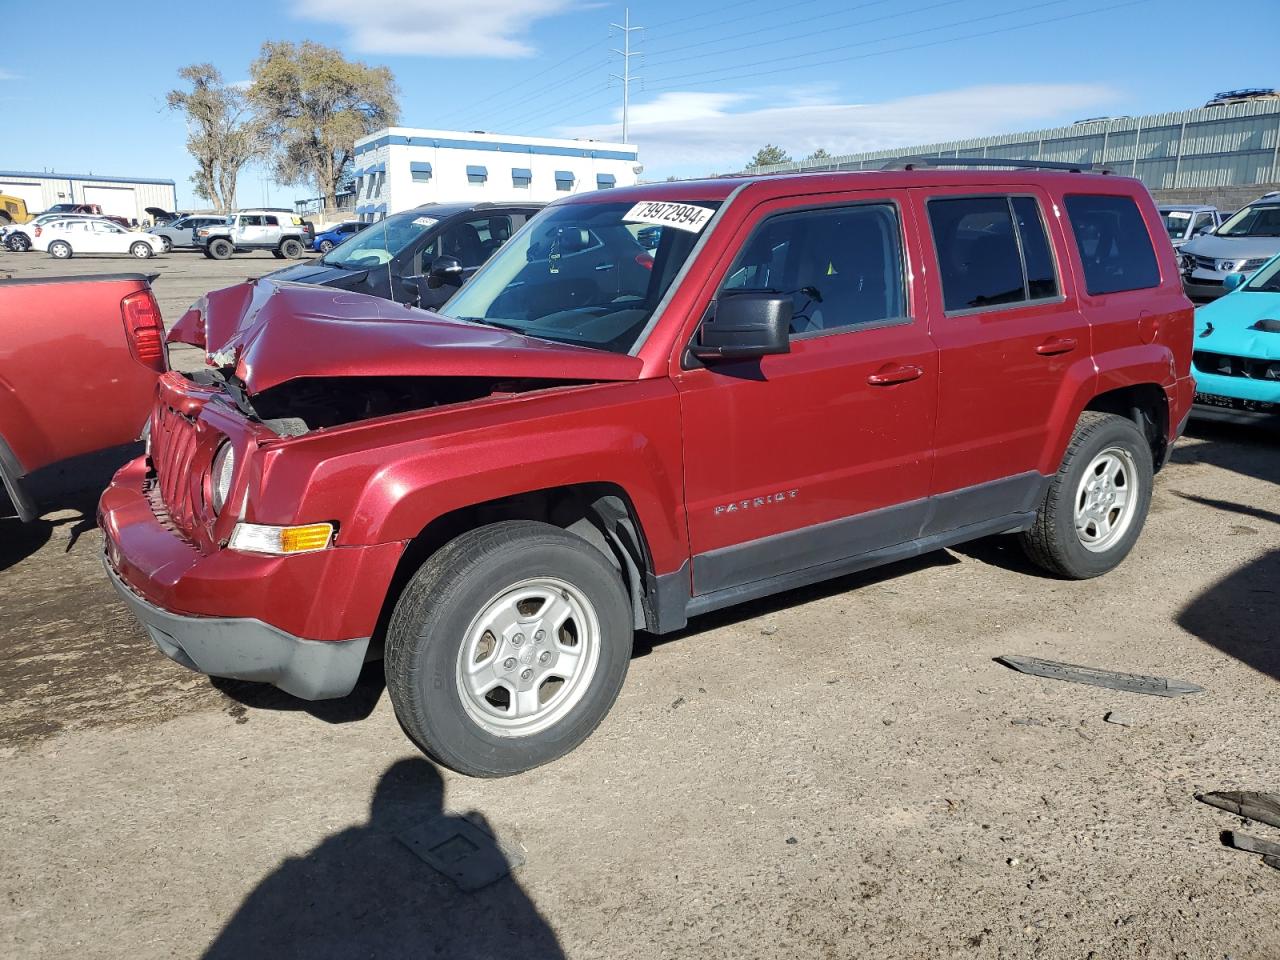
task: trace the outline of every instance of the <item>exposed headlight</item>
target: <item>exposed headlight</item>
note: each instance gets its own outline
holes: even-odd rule
[[[214,513],[220,513],[229,495],[235,464],[235,452],[230,441],[224,441],[214,455],[211,472],[211,500]]]
[[[1260,258],[1245,260],[1238,269],[1242,271],[1252,271],[1261,268],[1271,258]]]
[[[229,548],[244,551],[280,555],[313,552],[325,549],[331,544],[335,526],[331,523],[319,523],[295,526],[275,526],[240,522],[236,524],[228,544]]]

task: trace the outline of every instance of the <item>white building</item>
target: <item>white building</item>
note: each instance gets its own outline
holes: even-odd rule
[[[641,168],[635,145],[586,140],[525,137],[500,134],[392,127],[380,130],[355,142],[356,212],[365,222],[430,202],[487,201],[522,201],[547,202],[573,193],[635,184]]]
[[[24,200],[30,213],[36,214],[60,203],[82,203],[99,204],[104,213],[142,222],[150,217],[144,208],[156,207],[173,212],[176,207],[176,193],[174,180],[69,174],[10,171],[0,170],[0,194],[16,196]]]

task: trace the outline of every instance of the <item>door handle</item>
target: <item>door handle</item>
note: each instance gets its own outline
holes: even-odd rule
[[[1078,341],[1074,338],[1066,338],[1052,337],[1039,344],[1035,349],[1036,353],[1045,356],[1053,356],[1068,353],[1076,348]]]
[[[887,364],[867,378],[867,382],[872,385],[892,385],[912,381],[922,376],[924,371],[920,366],[909,364]]]
[[[595,266],[595,271],[606,271],[614,268],[617,265],[613,263],[603,263]]]

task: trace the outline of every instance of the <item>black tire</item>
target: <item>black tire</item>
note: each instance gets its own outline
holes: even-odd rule
[[[277,248],[270,251],[273,257],[277,259],[285,259],[283,252]]]
[[[1150,444],[1132,420],[1112,414],[1086,411],[1080,418],[1059,470],[1051,482],[1039,509],[1033,527],[1020,535],[1023,546],[1030,560],[1053,574],[1072,579],[1088,579],[1109,572],[1123,561],[1140,535],[1150,504],[1154,471]],[[1103,549],[1094,551],[1086,547],[1076,525],[1077,497],[1087,470],[1097,457],[1112,448],[1127,453],[1133,465],[1134,481],[1128,488],[1136,502],[1123,533]]]
[[[505,521],[464,533],[434,553],[409,581],[396,605],[387,632],[384,666],[389,694],[397,716],[408,736],[432,759],[458,772],[479,777],[498,777],[520,773],[559,758],[578,746],[594,731],[614,703],[625,679],[632,647],[632,614],[628,594],[614,566],[591,544],[550,524],[531,521]],[[548,728],[519,735],[498,735],[486,729],[469,714],[458,679],[459,660],[468,629],[484,608],[507,588],[538,577],[553,577],[570,585],[590,602],[599,625],[598,660],[577,701]]]
[[[298,240],[294,238],[287,238],[280,245],[279,251],[285,258],[292,259],[298,259],[303,255],[304,251],[303,244]]]
[[[151,258],[154,254],[152,247],[144,241],[137,241],[130,246],[130,255],[139,259],[146,259]]]
[[[228,240],[219,238],[210,241],[207,247],[207,254],[212,258],[218,260],[225,260],[231,258],[235,251],[234,245]]]
[[[65,241],[54,241],[48,245],[47,253],[51,256],[58,259],[70,259],[73,255],[73,251],[70,245]]]
[[[6,242],[10,250],[20,253],[30,251],[32,244],[30,239],[25,233],[17,233],[9,236]]]

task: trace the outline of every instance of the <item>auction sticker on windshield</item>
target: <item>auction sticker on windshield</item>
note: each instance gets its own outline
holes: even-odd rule
[[[656,201],[638,203],[622,218],[624,222],[633,222],[663,225],[690,232],[700,232],[714,213],[713,209],[690,204]]]
[[[413,224],[424,227],[429,228],[439,222],[438,219],[427,216],[422,216],[415,218],[412,222]]]

